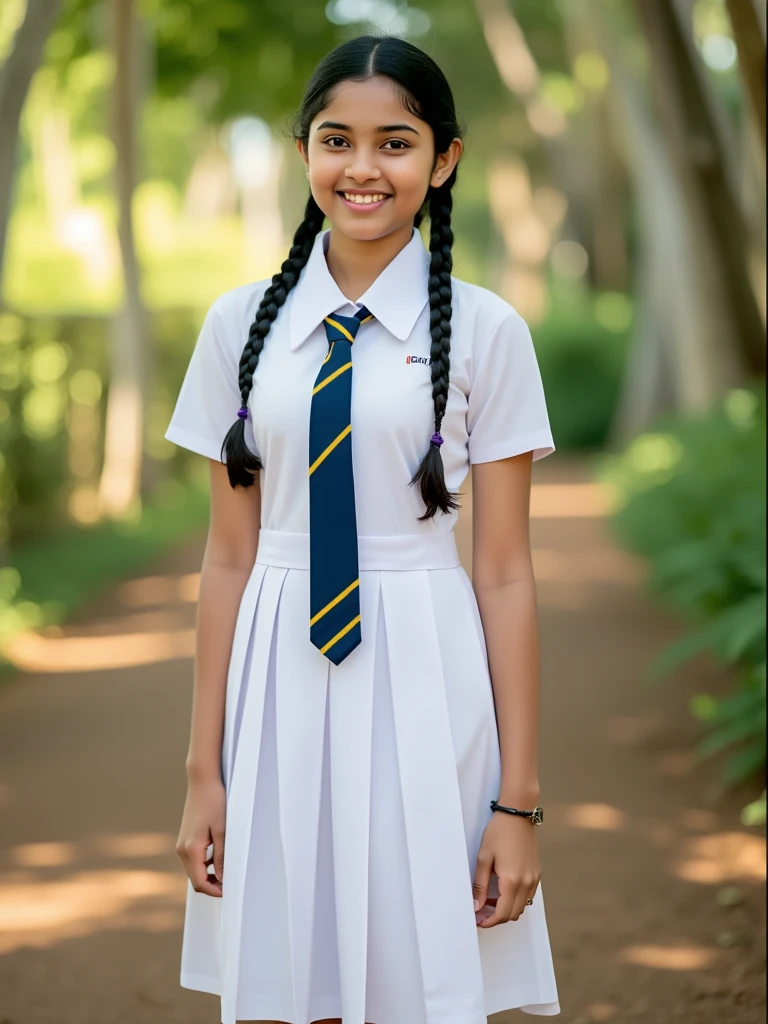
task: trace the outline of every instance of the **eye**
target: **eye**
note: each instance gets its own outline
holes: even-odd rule
[[[323,140],[324,144],[329,144],[335,141],[339,141],[345,143],[346,140],[339,136],[326,137],[328,138]],[[331,146],[328,148],[341,148],[343,147],[337,146]]]
[[[398,139],[392,139],[387,141],[394,143],[398,148],[404,150],[410,148],[412,148],[402,140]]]

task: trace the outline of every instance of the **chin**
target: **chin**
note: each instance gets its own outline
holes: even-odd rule
[[[335,229],[340,233],[352,239],[360,241],[373,241],[386,236],[396,230],[398,225],[389,223],[383,224],[369,224],[363,225],[356,223],[351,223],[346,219],[330,220]]]

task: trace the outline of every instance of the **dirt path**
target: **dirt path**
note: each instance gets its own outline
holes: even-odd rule
[[[715,671],[701,663],[679,675],[675,684],[652,689],[639,683],[640,667],[677,628],[641,597],[642,567],[612,546],[600,515],[601,494],[585,482],[584,468],[556,456],[535,466],[532,535],[539,590],[543,657],[542,784],[547,820],[540,834],[548,919],[565,1024],[644,1022],[648,1024],[756,1024],[764,1019],[764,838],[739,824],[738,807],[756,793],[719,794],[713,765],[696,766],[690,752],[698,729],[686,710],[687,694],[723,686]],[[201,554],[200,539],[104,596],[60,635],[18,644],[18,656],[27,669],[0,690],[0,1024],[162,1024],[215,1024],[218,1000],[182,990],[177,984],[184,887],[173,845],[183,799],[196,576]],[[715,897],[727,884],[739,887],[744,902],[724,909]],[[515,1012],[491,1017],[492,1024],[532,1019]],[[463,555],[469,555],[468,514],[459,534]]]

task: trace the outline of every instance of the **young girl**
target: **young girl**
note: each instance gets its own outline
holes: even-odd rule
[[[188,792],[177,848],[190,878],[182,958],[182,986],[221,995],[223,1022],[272,1020],[292,1024],[485,1024],[487,1015],[515,1006],[541,1016],[560,1012],[540,882],[537,828],[541,814],[537,771],[538,643],[528,524],[531,462],[554,451],[538,366],[527,325],[515,309],[494,293],[452,277],[451,197],[462,146],[451,91],[441,71],[425,53],[399,38],[363,35],[326,55],[308,85],[294,132],[311,191],[288,257],[275,277],[226,292],[212,306],[202,328],[165,437],[211,459],[211,520],[201,576]],[[473,583],[459,564],[454,537],[459,487],[473,464]],[[429,252],[418,230],[425,212],[430,216]]]

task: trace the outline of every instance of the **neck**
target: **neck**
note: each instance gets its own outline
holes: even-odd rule
[[[330,231],[328,250],[325,256],[329,272],[346,298],[356,303],[386,267],[412,239],[413,224],[406,224],[384,236],[371,240],[354,239],[342,233],[332,225]]]

